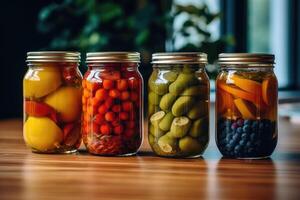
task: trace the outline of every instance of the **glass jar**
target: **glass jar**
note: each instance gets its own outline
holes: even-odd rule
[[[127,156],[136,154],[142,142],[143,124],[143,80],[141,75],[138,70],[140,59],[140,54],[135,52],[98,52],[96,53],[88,53],[86,62],[88,66],[88,70],[84,76],[82,85],[84,89],[83,92],[82,103],[83,117],[82,121],[83,139],[88,151],[93,154],[99,155],[116,156]]]
[[[77,151],[81,143],[80,119],[81,117],[81,84],[82,76],[78,68],[80,60],[80,53],[75,52],[49,51],[41,52],[27,52],[27,61],[28,69],[23,80],[24,112],[24,139],[27,145],[31,148],[33,152],[44,153],[71,153]]]
[[[262,158],[270,156],[276,147],[278,135],[277,130],[278,85],[276,76],[273,71],[274,65],[274,55],[264,54],[228,53],[230,54],[219,54],[219,62],[221,69],[216,81],[216,142],[220,151],[225,157],[242,158]]]
[[[155,153],[160,156],[169,157],[198,157],[202,155],[207,146],[209,139],[209,80],[204,67],[207,63],[207,55],[203,53],[157,53],[152,55],[153,71],[149,79],[148,84],[148,137],[149,143]]]

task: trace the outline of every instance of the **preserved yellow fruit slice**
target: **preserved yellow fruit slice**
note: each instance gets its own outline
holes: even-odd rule
[[[40,151],[44,151],[51,150],[57,148],[63,139],[63,133],[61,129],[50,119],[46,117],[39,118],[33,117],[29,117],[25,123],[24,126],[24,139],[28,146]]]
[[[25,77],[23,81],[23,91],[25,98],[39,98],[47,95],[54,91],[62,84],[61,75],[59,68],[55,67],[42,67],[44,68],[31,69],[27,72]]]
[[[81,110],[81,91],[79,88],[71,87],[62,87],[56,91],[45,98],[45,103],[49,105],[57,111],[63,122],[71,122],[75,120],[80,118]]]

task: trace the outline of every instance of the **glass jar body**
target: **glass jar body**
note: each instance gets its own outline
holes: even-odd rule
[[[84,76],[83,85],[84,90],[82,100],[83,108],[82,124],[83,140],[89,152],[96,155],[113,156],[123,156],[136,154],[142,142],[143,122],[143,81],[141,75],[138,70],[138,65],[134,63],[88,63],[88,70]]]
[[[81,84],[82,76],[78,68],[78,62],[28,62],[28,69],[23,80],[24,114],[24,139],[27,145],[31,148],[33,152],[44,153],[71,153],[77,151],[81,143],[80,119],[81,117]]]
[[[153,66],[153,71],[149,79],[148,84],[148,137],[149,143],[155,153],[160,156],[169,157],[198,157],[202,155],[207,146],[209,139],[209,80],[205,70],[204,65],[194,64],[179,64],[175,65],[157,64]]]
[[[278,87],[277,79],[273,71],[273,66],[266,66],[257,64],[249,66],[245,65],[241,66],[237,65],[229,66],[223,66],[216,80],[216,142],[220,151],[225,157],[242,158],[262,158],[270,156],[276,147],[278,135],[277,127]]]

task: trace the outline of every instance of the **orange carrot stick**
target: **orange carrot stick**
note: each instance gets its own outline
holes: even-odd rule
[[[262,84],[262,96],[264,101],[267,105],[271,105],[277,102],[277,101],[278,100],[273,97],[277,97],[277,92],[278,90],[277,85],[277,81],[274,77],[270,77],[270,78],[264,80]]]
[[[227,92],[237,97],[253,102],[255,102],[255,98],[256,99],[254,94],[249,93],[240,89],[236,88],[220,83],[218,85],[219,89],[220,88],[226,92]]]
[[[263,109],[267,106],[266,105],[262,99],[261,97],[261,93],[250,93],[238,88],[227,85],[220,83],[216,86],[227,92],[231,94],[235,97],[250,101],[251,102],[255,104],[257,108],[262,109]]]
[[[254,119],[255,117],[255,106],[250,102],[248,102],[242,99],[238,98],[239,99],[235,99],[234,102],[237,108],[242,115],[244,119]]]
[[[233,75],[231,78],[234,82],[235,85],[240,88],[250,93],[259,94],[261,93],[261,83],[259,83],[259,82],[244,78],[238,75]]]

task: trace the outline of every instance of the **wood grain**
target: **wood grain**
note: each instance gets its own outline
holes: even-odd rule
[[[153,200],[168,199],[172,200],[185,199],[300,199],[300,126],[291,125],[287,120],[281,119],[279,132],[279,145],[270,160],[239,160],[223,159],[216,148],[213,135],[211,139],[210,144],[202,159],[169,159],[157,157],[151,153],[146,140],[138,156],[128,157],[102,157],[92,156],[82,150],[76,155],[47,155],[31,153],[25,146],[22,139],[22,120],[8,120],[0,122],[0,199],[26,199],[30,200],[37,199],[41,200],[54,199],[109,199],[127,199],[134,200],[149,199]]]

